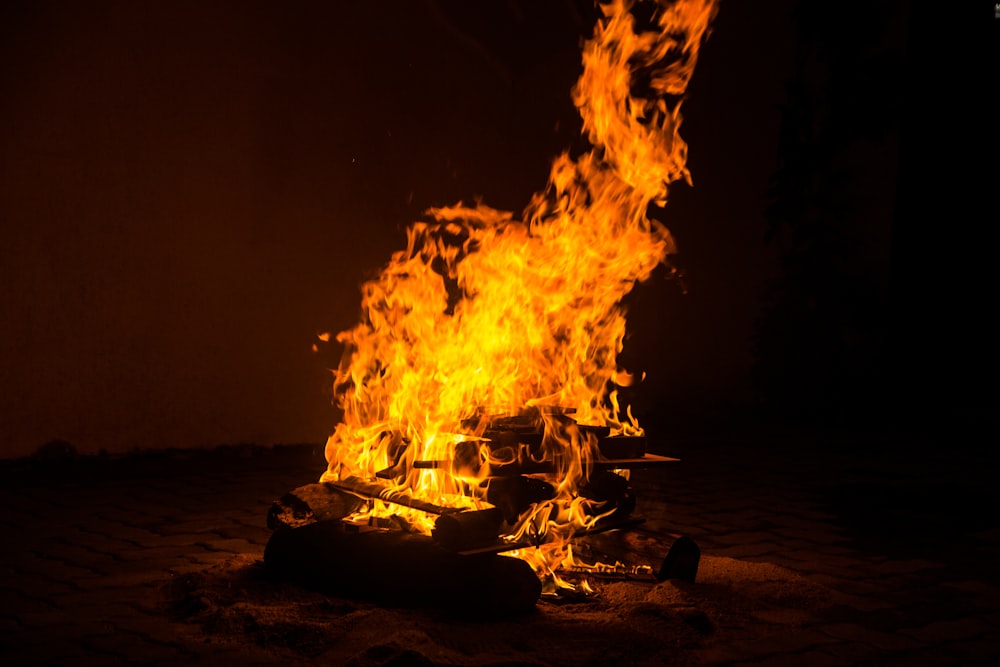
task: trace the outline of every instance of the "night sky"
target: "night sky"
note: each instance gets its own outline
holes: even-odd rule
[[[519,210],[544,183],[553,156],[582,146],[569,92],[579,72],[579,46],[596,16],[589,3],[566,0],[476,3],[475,11],[457,0],[405,2],[5,2],[0,14],[0,457],[27,455],[48,440],[63,438],[84,452],[239,443],[322,442],[336,423],[326,368],[338,361],[339,350],[310,351],[317,333],[348,328],[359,318],[359,285],[405,243],[404,229],[428,207],[481,198],[494,207]],[[958,396],[944,408],[988,406],[995,393],[975,390],[965,378],[985,372],[993,338],[988,323],[991,252],[976,240],[996,221],[996,154],[996,26],[991,3],[956,19],[952,35],[941,37],[939,20],[895,2],[867,52],[888,55],[886,72],[899,74],[872,87],[896,91],[871,111],[889,110],[879,133],[832,143],[841,168],[851,178],[853,270],[884,296],[870,355],[885,398],[899,396],[899,380],[929,404]],[[694,188],[678,185],[658,217],[676,234],[687,293],[663,272],[630,296],[629,362],[649,378],[634,398],[637,413],[666,428],[692,414],[715,415],[761,405],[753,344],[769,285],[798,285],[781,260],[789,253],[765,239],[774,173],[794,153],[779,141],[788,122],[788,83],[797,73],[823,90],[844,91],[844,81],[801,67],[804,24],[786,0],[763,3],[723,2],[683,107]],[[795,387],[795,374],[771,373],[773,387]],[[806,45],[832,43],[828,26]],[[839,284],[838,269],[820,282]]]

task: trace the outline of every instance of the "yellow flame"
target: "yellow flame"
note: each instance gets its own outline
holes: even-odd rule
[[[645,214],[650,203],[665,203],[669,183],[690,177],[685,165],[687,146],[678,134],[681,101],[715,8],[715,0],[684,0],[657,7],[651,29],[637,31],[629,0],[609,3],[583,53],[584,71],[572,93],[593,149],[574,159],[565,153],[553,161],[547,188],[534,196],[520,217],[481,204],[430,209],[429,219],[409,226],[406,249],[396,252],[378,277],[362,285],[363,322],[336,337],[347,348],[336,374],[335,393],[345,415],[326,445],[328,468],[322,479],[367,478],[390,468],[391,487],[430,502],[453,507],[488,507],[480,482],[490,477],[491,468],[524,455],[511,449],[493,450],[483,436],[492,421],[536,408],[544,431],[541,447],[530,454],[557,465],[556,471],[540,475],[555,486],[556,497],[526,510],[504,538],[539,546],[513,553],[532,562],[540,574],[551,574],[567,557],[567,545],[573,534],[594,524],[601,515],[594,503],[576,495],[596,454],[597,436],[577,425],[604,425],[616,434],[641,435],[642,430],[629,412],[622,414],[613,385],[628,386],[633,378],[616,364],[626,329],[621,301],[637,281],[644,281],[675,247],[667,228]],[[430,518],[376,502],[370,512],[404,514],[417,529],[430,532]],[[573,414],[572,420],[554,416],[554,407]]]

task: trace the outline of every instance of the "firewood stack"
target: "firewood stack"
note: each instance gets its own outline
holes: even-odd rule
[[[493,507],[479,510],[464,510],[436,505],[394,490],[384,481],[406,475],[401,446],[395,463],[369,480],[353,477],[298,487],[271,504],[266,524],[274,531],[265,551],[265,563],[279,575],[334,594],[357,596],[396,606],[435,606],[483,616],[506,616],[533,608],[542,590],[538,578],[526,561],[496,555],[508,550],[536,546],[529,541],[513,542],[500,539],[532,505],[554,498],[556,488],[543,477],[557,471],[558,462],[545,448],[541,423],[536,414],[490,422],[483,436],[492,450],[489,474],[473,492]],[[579,495],[591,500],[594,514],[601,517],[588,534],[639,524],[642,520],[632,516],[637,502],[627,479],[618,473],[625,469],[663,465],[678,460],[647,453],[645,437],[610,436],[608,429],[574,424],[568,426],[593,433],[599,446],[588,478],[578,490]],[[363,526],[341,521],[376,499],[436,515],[431,537],[412,532],[403,520],[382,519]],[[412,468],[436,468],[475,474],[482,463],[479,454],[480,442],[459,443],[451,461],[412,461]],[[656,579],[675,578],[693,580],[697,567],[697,547],[684,537],[682,566],[656,572]]]

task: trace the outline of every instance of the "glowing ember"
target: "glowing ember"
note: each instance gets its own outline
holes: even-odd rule
[[[579,495],[598,457],[598,434],[641,436],[640,425],[619,406],[615,387],[627,385],[632,378],[615,364],[626,331],[621,299],[671,254],[674,245],[667,228],[645,216],[649,203],[665,203],[668,183],[688,178],[685,144],[678,134],[680,103],[716,5],[713,0],[684,0],[658,7],[649,24],[655,31],[637,31],[628,0],[618,0],[602,7],[605,14],[583,52],[584,70],[573,93],[593,149],[574,160],[567,153],[554,160],[547,189],[535,195],[520,217],[484,206],[430,209],[431,222],[418,222],[409,227],[407,249],[395,253],[379,277],[363,285],[363,322],[336,337],[347,349],[336,375],[335,392],[345,415],[326,445],[329,467],[322,481],[383,479],[386,490],[447,508],[489,508],[489,487],[499,466],[535,464],[540,471],[525,475],[552,486],[551,498],[532,503],[518,516],[503,521],[501,540],[537,545],[510,553],[530,561],[544,579],[572,559],[568,540],[607,514],[599,502]],[[395,514],[411,529],[431,534],[435,515],[377,501],[356,522]],[[536,427],[539,441],[497,439],[497,423]]]

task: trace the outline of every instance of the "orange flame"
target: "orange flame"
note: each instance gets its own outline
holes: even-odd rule
[[[532,562],[540,573],[552,573],[569,554],[566,545],[573,534],[597,521],[590,501],[576,495],[596,454],[597,436],[577,425],[608,426],[613,434],[639,435],[643,431],[629,413],[622,414],[614,387],[628,385],[633,379],[615,364],[625,335],[625,314],[620,302],[637,281],[643,281],[675,248],[667,228],[645,215],[650,203],[664,204],[669,183],[690,177],[685,166],[687,147],[678,134],[680,103],[716,7],[714,0],[684,0],[656,8],[651,30],[637,31],[629,0],[616,0],[603,7],[604,15],[583,51],[584,70],[573,92],[592,150],[575,159],[564,153],[553,162],[547,188],[534,196],[520,217],[482,205],[435,208],[428,212],[432,221],[411,224],[406,249],[395,253],[379,276],[362,287],[363,322],[336,337],[347,349],[336,375],[335,392],[345,415],[326,445],[329,468],[321,479],[370,478],[391,468],[391,488],[429,502],[451,507],[488,507],[480,484],[510,451],[492,450],[483,437],[492,420],[536,409],[544,426],[541,457],[558,465],[558,472],[546,474],[557,496],[524,512],[506,536],[511,542],[529,538],[541,547],[514,552]],[[419,530],[430,532],[431,519],[414,510],[406,519]],[[402,508],[377,506],[374,512],[402,514]],[[445,462],[438,467],[414,466],[418,462]],[[571,410],[573,421],[556,415]]]

